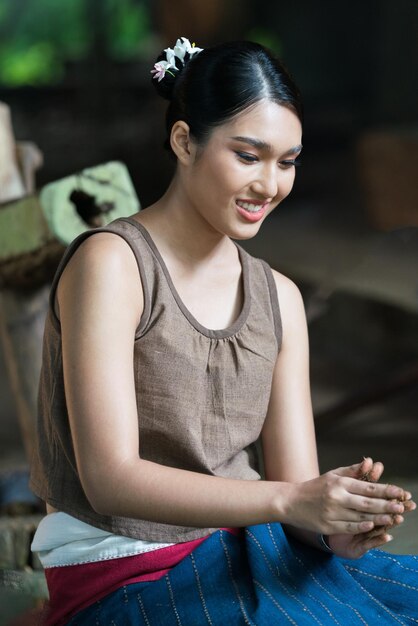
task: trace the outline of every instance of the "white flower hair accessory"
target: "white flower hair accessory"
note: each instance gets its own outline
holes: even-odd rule
[[[188,54],[190,59],[194,55],[202,51],[204,49],[196,47],[194,43],[190,43],[189,39],[182,37],[176,40],[175,48],[168,48],[164,50],[167,59],[156,62],[150,73],[154,74],[153,78],[157,78],[159,82],[163,79],[166,73],[170,74],[171,76],[175,77],[174,72],[180,71],[176,64],[176,57],[184,65],[186,54]]]
[[[195,43],[191,44],[188,38],[182,37],[177,40],[174,49],[169,48],[165,49],[167,56],[167,60],[171,63],[175,56],[180,59],[184,64],[184,59],[187,52],[191,56],[202,51],[202,49],[195,46]]]
[[[158,78],[159,83],[164,77],[167,72],[175,78],[175,74],[169,69],[171,68],[177,70],[176,66],[167,61],[163,60],[155,63],[154,67],[151,71],[152,74],[154,74],[153,79]]]

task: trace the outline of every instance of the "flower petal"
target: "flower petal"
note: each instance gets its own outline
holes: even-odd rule
[[[190,55],[191,56],[192,56],[197,53],[201,52],[204,49],[200,48],[196,47],[197,46],[192,46],[190,50],[188,51]]]
[[[184,62],[184,58],[187,50],[182,46],[176,45],[174,48],[174,53],[177,58],[183,62]]]
[[[166,50],[165,48],[167,62],[173,67],[177,67],[175,65],[175,52],[173,49],[169,48],[167,48]]]
[[[191,47],[191,44],[189,39],[185,37],[181,37],[181,39],[183,43],[186,47],[186,48],[188,52]]]

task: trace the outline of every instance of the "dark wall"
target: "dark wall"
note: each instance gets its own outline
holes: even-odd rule
[[[306,100],[313,107],[351,109],[352,120],[368,124],[410,122],[417,120],[417,92],[414,78],[418,72],[418,6],[415,0],[342,0],[338,2],[327,0],[313,3],[308,0],[300,0],[296,3],[287,2],[259,3],[258,18],[262,24],[277,24],[277,30],[283,42],[283,52],[300,84]]]
[[[367,0],[275,1],[235,0],[232,4],[240,20],[233,28],[219,28],[219,37],[227,31],[234,37],[245,37],[258,30],[273,33],[280,41],[283,58],[299,85],[304,96],[306,115],[304,135],[304,166],[298,172],[298,179],[290,201],[304,201],[312,198],[325,202],[337,199],[343,204],[351,203],[361,211],[361,200],[355,170],[355,146],[358,135],[366,129],[385,125],[410,126],[416,123],[416,96],[414,84],[418,71],[418,9],[416,0]],[[140,62],[116,63],[105,58],[102,50],[96,51],[85,62],[69,66],[65,81],[54,88],[0,90],[0,98],[11,105],[16,135],[19,139],[33,139],[45,154],[45,166],[39,176],[40,185],[87,166],[113,159],[121,159],[127,164],[144,206],[153,201],[163,192],[171,176],[172,166],[161,147],[164,138],[163,123],[165,103],[156,98],[150,83],[149,74],[154,54]],[[187,24],[183,30],[185,34],[192,27]],[[92,34],[93,40],[100,41],[100,37]],[[228,14],[228,26],[234,22]]]

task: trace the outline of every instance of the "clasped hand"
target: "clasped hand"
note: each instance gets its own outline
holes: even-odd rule
[[[409,492],[398,486],[378,483],[384,469],[382,463],[376,462],[366,457],[361,463],[348,467],[339,468],[328,472],[315,479],[295,485],[291,508],[292,525],[328,535],[328,543],[336,555],[348,558],[358,558],[370,549],[388,543],[392,538],[388,530],[401,524],[404,520],[404,514],[415,509],[416,505]]]

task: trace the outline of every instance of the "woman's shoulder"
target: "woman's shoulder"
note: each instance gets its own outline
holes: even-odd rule
[[[71,261],[81,264],[86,263],[97,263],[99,267],[103,264],[110,265],[120,263],[125,261],[131,257],[130,247],[126,240],[115,232],[107,231],[99,231],[97,232],[91,231],[87,237],[82,240],[74,251],[71,257]]]
[[[272,269],[273,276],[277,291],[278,298],[282,315],[290,316],[296,313],[300,313],[305,311],[303,299],[300,289],[294,281],[279,271]]]
[[[133,278],[139,279],[136,261],[128,243],[120,236],[111,232],[98,232],[91,234],[81,242],[73,252],[66,265],[60,280],[60,284],[74,281],[93,284],[101,286],[110,285],[115,282],[129,284]]]
[[[284,274],[272,268],[271,269],[276,286],[278,290],[283,291],[291,297],[299,297],[301,294],[300,290],[296,283]]]
[[[102,300],[107,293],[113,299],[125,293],[136,300],[137,306],[142,300],[141,280],[136,260],[131,248],[127,242],[115,232],[99,232],[91,234],[80,243],[74,250],[61,274],[57,287],[56,294],[59,302],[67,294],[77,293],[81,299],[85,299],[90,294],[93,298]]]

